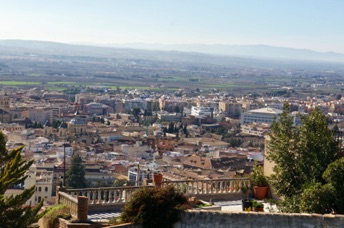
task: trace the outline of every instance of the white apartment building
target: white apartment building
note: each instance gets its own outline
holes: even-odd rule
[[[262,136],[270,130],[270,124],[264,123],[251,123],[247,124],[241,124],[241,133],[242,133],[250,135],[258,136]]]
[[[265,123],[272,124],[272,123],[276,116],[277,120],[282,112],[282,110],[271,108],[262,108],[260,109],[250,110],[246,112],[241,115],[241,124],[254,123]]]
[[[31,198],[26,203],[28,206],[31,202],[31,205],[36,205],[43,199],[47,198],[52,197],[53,187],[53,172],[51,171],[42,170],[38,170],[37,171],[35,167],[32,167],[27,173],[28,177],[25,181],[24,184],[24,188],[27,189],[35,185],[36,187],[35,191]]]
[[[209,107],[200,107],[192,106],[191,111],[191,115],[196,117],[197,118],[203,118],[207,116],[211,116],[213,112],[213,109]]]

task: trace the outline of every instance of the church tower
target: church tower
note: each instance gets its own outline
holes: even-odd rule
[[[6,92],[5,94],[1,95],[0,96],[0,122],[4,123],[8,123],[11,122],[10,105],[10,99]]]

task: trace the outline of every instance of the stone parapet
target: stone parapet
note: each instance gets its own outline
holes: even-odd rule
[[[307,227],[344,227],[344,215],[323,215],[319,214],[277,213],[251,212],[240,212],[218,211],[208,211],[202,210],[194,211],[190,210],[182,213],[180,222],[174,225],[175,228],[226,228],[240,228],[244,227],[257,228],[273,228],[277,227],[282,228]]]

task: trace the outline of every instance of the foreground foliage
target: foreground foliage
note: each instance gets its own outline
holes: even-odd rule
[[[327,213],[336,210],[337,212],[344,213],[344,207],[335,199],[343,196],[338,193],[343,186],[344,168],[338,169],[343,166],[342,163],[338,163],[338,154],[340,150],[338,143],[335,138],[332,131],[328,127],[328,123],[326,118],[322,113],[320,109],[316,108],[311,114],[302,116],[301,117],[302,126],[293,126],[293,122],[292,118],[289,114],[289,105],[285,104],[283,112],[280,117],[279,121],[274,122],[271,129],[267,158],[275,163],[274,172],[270,180],[273,187],[278,195],[282,196],[284,200],[281,205],[281,210],[288,212],[298,212]]]
[[[17,195],[12,195],[5,199],[5,191],[16,185],[23,183],[27,177],[26,173],[33,162],[25,160],[21,155],[22,146],[11,151],[7,151],[6,146],[6,139],[2,132],[0,132],[0,227],[14,227],[18,228],[25,227],[35,222],[45,214],[39,212],[43,204],[43,199],[36,207],[25,206],[25,204],[35,192],[35,185],[28,189],[24,189],[22,193]]]
[[[57,204],[59,205],[55,205],[48,209],[47,213],[44,215],[43,219],[43,223],[44,227],[51,228],[49,227],[54,227],[54,223],[58,220],[58,218],[70,219],[71,217],[70,210],[65,205]]]
[[[178,221],[180,212],[191,207],[187,202],[187,198],[180,192],[176,191],[172,186],[170,186],[163,188],[143,188],[135,191],[130,202],[126,205],[121,215],[122,222],[131,222],[141,224],[145,227],[173,227],[173,224]]]
[[[83,163],[82,158],[77,154],[75,155],[74,155],[71,162],[71,166],[68,171],[66,175],[67,175],[66,180],[66,186],[70,188],[83,188],[87,187],[85,175],[85,167]]]

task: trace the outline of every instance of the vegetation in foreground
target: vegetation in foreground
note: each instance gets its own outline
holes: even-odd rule
[[[65,205],[57,204],[59,205],[55,205],[48,209],[47,213],[44,215],[43,220],[43,226],[47,228],[54,227],[54,223],[58,220],[58,218],[70,219],[71,217],[70,211]]]
[[[279,206],[281,211],[289,212],[326,213],[334,212],[344,214],[344,192],[342,191],[344,180],[344,158],[340,158],[338,155],[340,151],[339,145],[334,136],[334,133],[328,127],[328,121],[319,108],[316,108],[310,115],[301,116],[302,126],[293,126],[292,118],[289,114],[289,105],[285,104],[284,109],[279,121],[273,123],[270,135],[271,140],[268,146],[268,151],[267,158],[275,163],[274,173],[271,177],[270,182],[278,195],[282,196],[284,200]]]
[[[11,151],[7,151],[6,146],[6,139],[4,134],[0,131],[0,227],[10,227],[23,228],[39,220],[44,214],[45,212],[39,213],[43,203],[43,199],[36,207],[31,207],[31,205],[25,206],[25,204],[35,192],[35,185],[28,189],[24,189],[22,193],[17,195],[12,195],[6,199],[5,192],[12,187],[24,182],[27,177],[26,173],[34,160],[28,161],[23,158],[21,154],[22,146]]]
[[[182,193],[178,191],[172,186],[170,186],[163,188],[142,188],[138,190],[134,193],[130,202],[124,208],[120,218],[121,222],[130,222],[143,225],[143,227],[173,227],[173,224],[179,220],[179,216],[181,211],[191,208],[188,203],[187,199]]]

